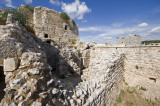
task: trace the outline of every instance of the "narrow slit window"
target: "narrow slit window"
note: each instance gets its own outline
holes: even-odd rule
[[[65,25],[65,30],[67,30],[67,25]]]
[[[44,37],[47,38],[48,38],[48,34],[45,34]]]

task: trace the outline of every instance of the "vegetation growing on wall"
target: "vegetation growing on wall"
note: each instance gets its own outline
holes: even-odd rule
[[[33,7],[29,5],[25,5],[24,8],[30,10],[32,12],[34,12],[34,7]]]
[[[72,39],[69,40],[69,42],[73,43],[71,44],[76,44],[76,40]]]
[[[140,90],[146,91],[147,89],[145,87],[141,87]]]
[[[139,69],[139,66],[137,65],[134,67],[137,69]]]
[[[27,26],[28,16],[24,14],[26,13],[22,13],[22,12],[15,9],[5,9],[0,15],[0,20],[1,20],[6,22],[8,14],[13,14],[14,18],[19,22],[19,24],[25,27]]]
[[[34,11],[34,7],[28,6],[30,5],[26,5],[22,7],[20,7],[17,9],[12,8],[3,10],[0,14],[0,25],[6,25],[6,22],[8,14],[13,14],[14,17],[17,22],[18,20],[19,25],[20,25],[26,28],[27,31],[34,33],[34,32],[33,28],[29,25],[29,20],[30,14],[27,13],[31,12],[32,15]]]
[[[80,57],[82,57],[82,55],[79,50],[77,50],[79,58]]]
[[[73,26],[74,25],[76,25],[75,21],[72,19]]]
[[[156,43],[160,43],[160,40],[151,40],[147,41],[142,41],[142,44],[149,45],[147,44]]]
[[[60,15],[61,18],[66,21],[69,21],[70,18],[67,13],[63,12],[61,12]]]

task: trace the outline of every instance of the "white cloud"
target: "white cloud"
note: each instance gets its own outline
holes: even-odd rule
[[[12,0],[5,0],[7,8],[8,7],[14,8],[14,6],[12,4]]]
[[[139,25],[137,25],[130,27],[113,27],[112,25],[110,26],[103,26],[87,27],[83,27],[79,28],[80,34],[81,32],[83,36],[82,36],[80,40],[84,41],[88,41],[89,42],[93,41],[101,43],[104,43],[109,40],[110,41],[115,42],[117,36],[121,36],[130,35],[138,34],[141,35],[143,40],[151,40],[160,39],[160,25],[146,25],[146,27],[139,27],[140,23]],[[88,34],[93,35],[92,37],[84,36],[84,34]]]
[[[139,27],[145,27],[149,25],[146,23],[142,23],[137,26]]]
[[[158,27],[156,27],[151,30],[150,33],[160,33],[160,26]]]
[[[27,4],[31,4],[32,2],[32,0],[25,0],[26,5]]]
[[[61,5],[61,3],[57,0],[50,0],[50,3],[54,5]]]
[[[126,35],[130,33],[132,34],[133,33],[141,32],[145,30],[144,28],[139,28],[135,26],[135,27],[120,28],[108,27],[103,26],[99,27],[93,27],[79,28],[79,31],[84,32],[102,32],[101,36],[108,35]]]
[[[112,38],[111,36],[106,36],[108,37],[104,36],[105,37],[97,36],[80,36],[80,40],[83,42],[90,42],[103,43],[110,42]]]
[[[104,36],[108,36],[108,34],[105,33],[103,34],[98,35],[103,37]]]
[[[85,23],[89,22],[86,20],[81,21],[84,23]]]
[[[155,26],[149,30],[142,33],[139,34],[142,35],[143,40],[160,40],[160,26]]]
[[[80,2],[79,0],[75,0],[75,2],[73,2],[70,4],[62,3],[62,8],[61,9],[65,12],[72,18],[83,19],[84,15],[87,13],[91,12],[91,9],[88,8],[85,2]]]
[[[79,28],[79,31],[83,32],[87,31],[91,32],[95,32],[104,31],[105,28],[101,27],[96,27],[98,26],[94,27],[89,27],[83,28]]]

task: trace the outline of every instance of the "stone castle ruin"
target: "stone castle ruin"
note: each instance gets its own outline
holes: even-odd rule
[[[66,42],[70,40],[78,40],[78,28],[77,24],[74,23],[71,18],[68,22],[60,18],[60,13],[57,12],[53,10],[43,7],[37,7],[34,9],[34,13],[33,17],[34,21],[34,26],[35,34],[44,41],[49,43],[56,42]]]
[[[34,12],[34,25],[35,35],[17,24],[10,13],[8,16],[6,25],[0,25],[0,84],[4,86],[0,86],[1,100],[0,106],[113,106],[116,102],[117,98],[124,87],[131,87],[141,94],[142,99],[143,98],[149,99],[153,101],[160,100],[160,46],[148,45],[150,46],[140,45],[140,35],[121,37],[117,38],[118,43],[117,45],[112,46],[100,45],[92,43],[87,43],[85,44],[78,41],[78,27],[73,25],[72,21],[66,22],[59,17],[59,13],[43,7],[35,7]],[[70,39],[77,40],[76,44],[66,43]],[[138,90],[143,87],[146,88],[146,91]],[[67,45],[60,45],[65,42]],[[58,42],[55,46],[54,42]],[[118,44],[126,44],[120,46]],[[50,42],[46,41],[50,40]]]

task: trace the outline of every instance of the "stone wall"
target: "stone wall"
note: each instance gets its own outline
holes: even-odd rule
[[[98,105],[96,106],[106,105],[111,106],[114,101],[119,93],[119,91],[122,86],[121,87],[121,82],[123,74],[123,64],[122,66],[123,60],[123,54],[120,54],[117,52],[112,51],[109,53],[100,49],[96,48],[95,50],[91,50],[90,53],[90,61],[89,68],[85,69],[83,72],[82,78],[83,82],[79,83],[77,87],[76,85],[75,91],[75,95],[72,96],[75,101],[80,105],[89,106]]]
[[[141,36],[139,35],[129,35],[127,36],[117,37],[117,44],[121,44],[130,45],[141,45]]]
[[[160,100],[160,62],[160,46],[130,46],[126,47],[102,47],[100,48],[107,52],[114,51],[118,51],[125,54],[124,65],[125,72],[124,73],[125,80],[129,85],[129,86],[138,88],[137,89],[137,91],[141,93],[142,97],[150,99],[154,101],[156,99]],[[141,87],[146,88],[146,91],[140,90]]]
[[[2,65],[5,69],[0,71],[4,71],[6,87],[4,90],[5,91],[5,95],[0,105],[3,106],[36,106],[40,106],[45,104],[48,105],[56,105],[54,104],[60,105],[64,103],[65,102],[60,101],[63,85],[62,86],[61,81],[53,77],[51,72],[52,68],[48,63],[48,59],[49,57],[54,65],[53,69],[55,66],[56,68],[55,60],[57,64],[57,52],[55,48],[48,45],[44,43],[37,37],[31,33],[28,32],[17,24],[15,23],[10,23],[10,22],[6,25],[1,25],[0,28],[0,59],[5,61],[0,63],[4,64]],[[52,53],[49,52],[50,48],[52,51]]]
[[[70,19],[67,23],[65,20],[61,19],[60,15],[61,14],[53,10],[43,7],[35,7],[34,12],[34,26],[35,34],[44,41],[51,41],[51,43],[55,42],[59,43],[60,42],[65,42],[73,39],[74,40],[78,40],[78,26],[72,22],[72,19]]]

